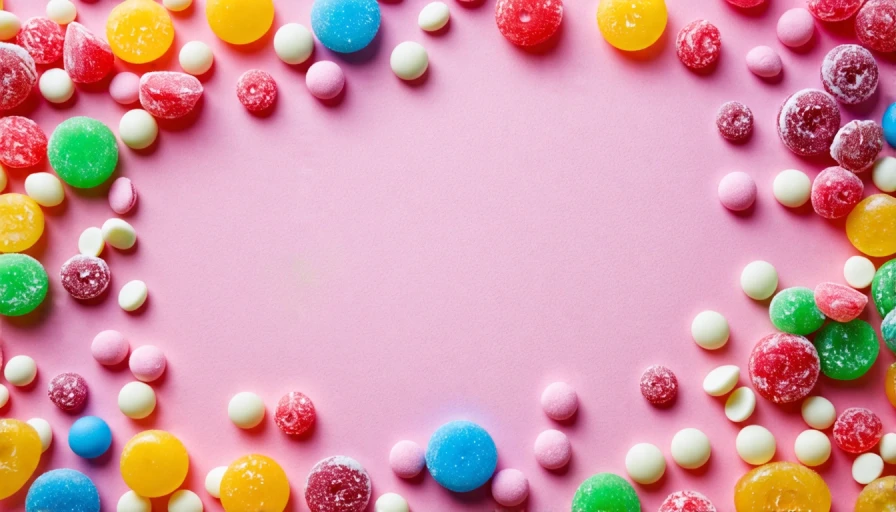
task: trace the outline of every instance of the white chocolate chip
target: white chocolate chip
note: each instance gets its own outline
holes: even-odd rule
[[[874,453],[865,453],[860,455],[854,460],[852,468],[852,476],[856,482],[863,485],[867,485],[881,476],[884,466],[884,462],[880,456]]]
[[[142,419],[148,417],[154,410],[156,406],[156,395],[152,387],[143,382],[133,381],[124,385],[120,391],[118,397],[118,405],[121,412],[126,416],[132,419]]]
[[[285,63],[291,65],[300,64],[308,60],[312,54],[314,49],[314,42],[312,33],[303,25],[296,23],[289,23],[280,27],[275,34],[273,43],[275,52],[280,59]]]
[[[137,150],[144,149],[152,145],[155,141],[159,132],[159,128],[157,122],[153,116],[146,111],[141,109],[132,109],[124,114],[119,123],[119,137],[127,147]]]
[[[78,240],[78,245],[79,253],[83,255],[98,256],[102,253],[105,245],[102,230],[96,227],[89,227],[83,231]]]
[[[37,367],[33,358],[23,355],[17,355],[6,362],[4,370],[4,376],[8,382],[14,386],[19,387],[27,386],[33,382],[37,373]]]
[[[625,465],[627,473],[635,482],[646,485],[657,482],[664,474],[666,465],[664,457],[659,448],[652,444],[648,443],[640,443],[633,446],[627,453],[625,460]]]
[[[778,285],[778,274],[774,266],[767,262],[760,260],[756,260],[744,267],[740,279],[741,286],[745,294],[749,297],[755,300],[765,300],[772,296],[776,290]]]
[[[415,80],[425,73],[428,67],[428,54],[425,48],[421,44],[411,41],[406,41],[397,45],[394,49],[390,57],[390,65],[395,75],[404,80]]]
[[[708,350],[715,350],[720,348],[726,344],[728,340],[730,332],[728,323],[724,316],[714,311],[708,310],[700,313],[694,318],[691,327],[691,331],[694,341],[701,347]]]
[[[846,282],[852,287],[858,289],[863,289],[869,287],[876,272],[876,270],[873,262],[865,257],[856,255],[849,258],[845,263],[843,272]]]
[[[752,389],[745,387],[740,387],[733,392],[728,398],[724,407],[726,416],[729,420],[736,423],[746,421],[752,415],[755,410],[756,404],[756,396]]]
[[[168,504],[168,512],[203,512],[203,505],[201,500],[198,495],[191,491],[186,489],[182,489],[173,493],[169,499]]]
[[[756,425],[750,425],[743,428],[738,434],[736,440],[736,449],[739,456],[746,462],[753,465],[760,465],[768,462],[773,458],[776,451],[776,440],[773,434],[769,430],[764,427]]]
[[[102,233],[104,241],[110,246],[116,249],[125,250],[132,248],[136,242],[137,236],[136,232],[132,225],[122,219],[114,218],[109,218],[102,226]]]
[[[63,186],[61,182],[55,175],[45,172],[37,172],[27,176],[25,180],[24,187],[27,195],[40,205],[46,207],[53,207],[57,206],[63,202],[65,195]]]
[[[778,202],[786,207],[795,208],[802,206],[809,200],[811,192],[811,180],[806,174],[801,171],[793,169],[789,169],[783,171],[777,175],[773,183],[773,193]]]
[[[825,463],[829,458],[831,454],[831,444],[830,440],[824,433],[817,430],[805,430],[797,436],[794,445],[794,452],[798,460],[803,464],[811,467],[818,466]]]
[[[264,404],[262,400],[257,394],[250,392],[240,392],[231,399],[228,405],[228,415],[232,422],[238,427],[244,429],[250,429],[260,424],[264,417],[265,413]]]
[[[421,29],[428,32],[432,32],[437,31],[444,27],[449,21],[450,17],[450,10],[447,4],[439,1],[435,1],[427,4],[420,12],[418,18],[418,24]]]
[[[826,429],[833,425],[836,419],[836,411],[833,404],[825,398],[820,396],[810,396],[805,399],[801,406],[801,413],[804,420],[812,429],[822,430]]]
[[[740,374],[740,369],[735,365],[723,365],[712,370],[705,376],[703,383],[703,389],[708,395],[716,397],[724,395],[732,391],[737,384]]]
[[[671,442],[671,454],[674,461],[681,467],[687,469],[696,469],[702,467],[709,459],[711,455],[711,447],[709,439],[704,433],[697,429],[693,428],[685,428],[676,433]]]

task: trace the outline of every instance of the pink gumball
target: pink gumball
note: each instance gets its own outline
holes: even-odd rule
[[[405,440],[394,445],[390,453],[389,459],[390,467],[396,475],[402,478],[414,478],[422,471],[425,466],[425,454],[423,449],[416,442]]]
[[[741,172],[732,172],[724,177],[719,184],[718,189],[718,194],[720,202],[728,209],[734,211],[742,211],[750,208],[756,199],[757,189],[755,182],[748,174]]]
[[[499,505],[507,507],[515,507],[523,503],[529,495],[529,484],[527,479],[521,471],[514,469],[505,469],[500,471],[493,477],[492,484],[492,496]]]
[[[130,72],[122,72],[114,76],[110,82],[109,87],[110,96],[118,103],[124,105],[130,105],[136,103],[139,99],[139,83],[140,79],[138,75]]]
[[[572,452],[571,445],[567,436],[563,433],[557,430],[550,429],[544,431],[537,437],[534,447],[534,454],[537,461],[541,466],[547,469],[554,470],[562,468],[566,466],[571,458]]]
[[[313,64],[308,70],[306,74],[306,84],[310,92],[316,97],[323,100],[328,100],[336,97],[340,94],[344,87],[345,81],[345,77],[343,72],[339,65],[331,61],[320,61]]]
[[[746,56],[746,63],[749,70],[754,74],[763,78],[771,78],[779,75],[783,68],[783,64],[779,55],[771,48],[767,46],[757,46],[750,50]]]
[[[127,340],[120,332],[113,330],[105,330],[96,335],[91,345],[91,351],[95,360],[101,364],[107,366],[114,366],[124,361],[128,354],[129,350],[129,345]]]
[[[576,392],[570,385],[564,382],[556,382],[549,385],[542,393],[541,400],[542,407],[546,415],[550,418],[559,421],[570,419],[576,412],[578,407],[578,401]]]
[[[131,355],[129,361],[129,367],[135,378],[143,382],[151,382],[156,380],[161,377],[166,368],[166,359],[164,353],[157,347],[150,345],[144,345],[134,350]]]

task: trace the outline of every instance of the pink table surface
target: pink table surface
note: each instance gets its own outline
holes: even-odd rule
[[[809,51],[786,50],[775,38],[775,20],[799,0],[773,0],[765,11],[745,15],[720,0],[671,1],[669,27],[657,46],[639,55],[620,54],[603,41],[594,22],[597,0],[567,2],[562,32],[552,50],[532,55],[505,42],[494,24],[492,0],[471,8],[449,0],[453,18],[446,32],[428,36],[415,25],[422,1],[382,3],[383,27],[372,48],[360,56],[339,57],[318,45],[313,59],[334,59],[345,68],[348,86],[342,102],[326,106],[310,96],[303,83],[305,67],[290,68],[275,58],[270,35],[252,50],[229,47],[211,35],[198,0],[192,9],[175,16],[177,47],[194,38],[210,43],[217,56],[200,111],[189,123],[165,124],[156,147],[138,154],[122,146],[119,171],[139,188],[139,207],[127,217],[140,234],[133,252],[105,251],[114,275],[113,292],[97,304],[76,303],[53,281],[46,305],[35,316],[3,320],[4,352],[34,356],[41,372],[33,389],[15,389],[3,416],[48,418],[56,438],[39,471],[72,466],[95,479],[107,511],[127,488],[118,475],[118,454],[130,436],[148,427],[171,430],[185,442],[192,459],[185,487],[196,490],[210,511],[221,506],[202,489],[206,471],[252,452],[272,455],[283,464],[293,484],[289,510],[308,510],[300,493],[309,468],[324,456],[343,454],[361,460],[372,476],[375,494],[399,491],[416,511],[494,510],[488,487],[466,495],[450,494],[428,476],[406,483],[390,473],[387,457],[393,443],[408,438],[424,445],[437,426],[454,419],[476,420],[491,432],[499,449],[499,468],[521,468],[532,489],[526,511],[567,511],[576,487],[591,474],[607,470],[623,474],[625,453],[634,442],[655,442],[668,456],[667,474],[657,485],[637,487],[645,511],[655,510],[666,495],[679,489],[700,489],[723,511],[732,511],[732,485],[749,468],[733,451],[739,426],[726,421],[721,402],[701,392],[702,377],[717,364],[745,364],[754,342],[772,330],[765,305],[751,301],[738,288],[739,271],[752,259],[766,259],[778,266],[782,287],[842,281],[842,263],[854,253],[838,222],[826,222],[806,208],[791,212],[774,202],[770,184],[778,171],[794,166],[814,175],[831,161],[798,159],[784,148],[773,129],[777,107],[793,90],[820,86],[818,68],[828,48],[853,39],[850,26],[820,27]],[[164,348],[169,362],[155,414],[143,421],[130,421],[116,410],[117,390],[132,378],[126,369],[103,369],[90,357],[89,342],[102,329],[119,329],[136,345],[152,343]],[[65,371],[81,372],[92,385],[88,413],[105,417],[115,433],[111,454],[91,463],[77,458],[65,445],[72,417],[55,409],[43,391],[53,375]],[[48,212],[47,231],[33,253],[53,275],[75,251],[79,232],[112,216],[103,193],[69,190],[65,204]],[[687,71],[675,57],[674,36],[684,24],[700,16],[715,22],[723,34],[724,52],[716,72],[703,76]],[[882,391],[882,378],[893,356],[884,349],[872,372],[856,382],[838,385],[823,377],[817,389],[838,407],[867,406],[880,413],[888,430],[896,428],[896,418]],[[49,132],[68,116],[88,114],[115,126],[125,110],[99,88],[78,91],[74,104],[56,108],[35,100],[23,109]],[[305,391],[318,406],[319,424],[310,439],[292,440],[280,433],[269,414],[281,395],[293,390]],[[280,101],[269,117],[252,117],[237,103],[236,78],[250,67],[269,70],[280,83]],[[793,440],[805,427],[797,407],[779,407],[762,400],[749,422],[766,426],[778,436],[777,460],[794,460]],[[715,454],[706,468],[691,472],[676,467],[667,453],[674,432],[694,426],[709,434]],[[726,144],[712,122],[718,105],[733,98],[748,103],[756,117],[755,135],[745,146]],[[720,177],[734,169],[749,172],[759,184],[759,198],[753,210],[740,216],[722,209],[714,193]],[[660,363],[676,370],[682,389],[674,408],[651,408],[639,394],[638,379],[645,366]],[[420,41],[430,52],[431,68],[420,84],[404,84],[388,70],[389,50],[402,40]],[[691,317],[707,307],[726,314],[733,331],[726,349],[710,353],[697,348],[688,336]],[[531,450],[538,432],[557,427],[569,434],[575,451],[570,467],[556,474],[539,468]],[[578,389],[581,405],[575,421],[561,426],[544,417],[538,401],[543,387],[564,379]],[[852,458],[837,449],[820,471],[831,487],[837,512],[849,512],[861,488],[849,477]],[[231,394],[250,389],[265,398],[269,416],[257,430],[241,431],[227,421],[226,407]],[[782,81],[769,84],[748,73],[742,56],[759,43],[778,49],[786,67]],[[843,109],[844,119],[876,118],[894,98],[893,58],[881,57],[881,88],[869,105]],[[116,291],[126,280],[145,279],[151,296],[142,312],[128,315],[116,306]],[[78,2],[79,20],[99,32],[114,1]],[[311,2],[278,1],[276,25],[293,21],[308,25]],[[7,8],[23,17],[43,13],[43,1],[7,0]],[[0,506],[22,509],[24,490]],[[153,68],[178,69],[174,52]],[[10,190],[22,191],[22,172],[12,172]]]

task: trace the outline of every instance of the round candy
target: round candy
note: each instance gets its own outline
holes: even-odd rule
[[[896,462],[896,433],[887,433],[882,437],[878,447],[882,460],[890,465]]]
[[[431,437],[426,450],[426,465],[433,478],[443,487],[454,492],[468,492],[483,486],[494,473],[497,462],[497,452],[495,444],[488,432],[477,424],[466,421],[452,421],[441,426]]]
[[[573,498],[571,510],[577,512],[616,511],[625,512],[641,510],[641,505],[636,492],[629,482],[617,475],[610,473],[598,473],[585,480],[578,488]]]
[[[429,32],[434,32],[443,28],[450,21],[450,9],[446,3],[438,1],[434,1],[425,5],[418,17],[418,26],[423,30]]]
[[[312,54],[314,49],[314,43],[313,36],[309,30],[303,25],[296,23],[289,23],[280,27],[275,34],[273,43],[275,52],[284,63],[293,65],[302,63],[308,60]]]
[[[740,430],[736,438],[736,449],[739,456],[747,463],[753,465],[759,465],[767,463],[773,458],[776,451],[776,440],[773,434],[767,428],[757,425],[749,425]]]
[[[124,105],[129,105],[139,101],[139,97],[140,77],[134,73],[128,72],[122,72],[115,75],[110,82],[109,87],[110,96],[118,103]]]
[[[111,279],[111,271],[105,261],[97,257],[78,254],[65,262],[60,271],[60,278],[64,289],[74,298],[80,300],[89,300],[99,297],[107,288]]]
[[[771,48],[767,46],[756,46],[747,53],[746,58],[747,68],[754,74],[760,77],[767,78],[778,76],[783,69],[783,63],[779,55]]]
[[[11,419],[0,419],[0,499],[4,499],[14,494],[26,484],[37,467],[42,451],[41,441],[35,429],[24,422],[9,418]]]
[[[147,417],[154,411],[156,404],[156,395],[152,387],[143,382],[135,381],[123,386],[118,395],[118,405],[121,412],[126,416],[132,419],[142,419]]]
[[[93,340],[91,346],[91,351],[94,359],[102,365],[113,366],[118,364],[125,360],[129,351],[129,345],[126,339],[120,332],[112,330],[106,330],[97,334]]]
[[[133,491],[128,491],[119,498],[117,505],[118,512],[152,512],[152,504],[149,499],[138,495]]]
[[[739,367],[732,365],[724,365],[716,368],[709,372],[704,379],[703,384],[703,389],[708,395],[716,397],[725,395],[734,389],[739,379],[740,373]]]
[[[778,282],[778,275],[774,266],[766,261],[756,260],[745,266],[741,274],[740,281],[741,286],[745,294],[749,297],[755,300],[763,300],[767,299],[773,295],[777,288]]]
[[[139,100],[142,107],[153,116],[163,119],[174,119],[182,117],[192,112],[202,95],[204,86],[194,76],[178,72],[160,71],[162,72],[150,72],[141,76],[139,87]]]
[[[41,418],[32,418],[27,421],[27,424],[31,426],[37,432],[40,439],[42,453],[47,451],[52,442],[53,436],[51,427],[48,421]]]
[[[418,43],[410,41],[406,41],[399,44],[394,48],[390,58],[390,66],[396,76],[404,80],[415,80],[424,74],[428,67],[428,55],[424,47]]]
[[[21,28],[21,22],[17,16],[11,12],[0,10],[0,41],[6,41],[14,39]]]
[[[813,89],[803,89],[793,94],[786,99],[781,106],[778,115],[777,130],[780,138],[786,147],[796,154],[802,156],[812,156],[821,154],[828,151],[840,126],[840,110],[834,99],[827,93]]]
[[[755,201],[757,193],[757,187],[752,177],[745,173],[739,171],[730,173],[723,177],[718,186],[718,194],[720,202],[728,209],[734,211],[742,211],[751,207]]]
[[[74,82],[83,84],[99,82],[111,72],[114,64],[114,56],[108,43],[98,37],[80,23],[72,22],[67,27],[64,43],[63,54],[64,68]]]
[[[63,202],[64,198],[64,190],[60,181],[55,175],[45,172],[31,173],[26,177],[24,185],[26,194],[37,202],[40,206],[51,207],[57,206]]]
[[[103,240],[101,228],[91,227],[84,230],[79,237],[78,243],[79,253],[84,255],[93,256],[99,256],[102,252],[105,246],[105,241]]]
[[[890,236],[896,228],[896,198],[885,194],[875,194],[864,199],[854,207],[847,218],[846,227],[846,234],[852,244],[862,252],[870,256],[879,257],[889,256],[896,253],[896,237]],[[892,287],[880,292],[889,294],[892,300],[896,301],[896,292],[891,291]],[[872,295],[877,303],[878,294],[872,286]],[[880,304],[877,309],[881,309]]]
[[[879,72],[877,64],[871,53],[861,46],[852,44],[835,46],[824,58],[821,69],[821,78],[826,91],[845,104],[855,104],[865,101],[877,90]]]
[[[871,287],[871,295],[878,311],[881,317],[886,317],[892,310],[896,309],[896,258],[883,264],[877,271],[874,276]]]
[[[696,491],[677,491],[669,495],[660,506],[658,512],[717,512],[717,510],[710,500],[702,494]]]
[[[872,174],[872,179],[874,184],[880,191],[889,193],[896,192],[896,158],[887,156],[878,159],[874,164]]]
[[[37,82],[38,78],[34,60],[27,51],[19,46],[7,43],[0,43],[0,76],[3,76],[3,87],[0,91],[0,111],[12,109],[24,102],[27,98]]]
[[[50,401],[60,409],[66,412],[78,412],[82,410],[87,402],[88,394],[88,387],[86,381],[81,375],[74,373],[63,373],[53,378],[50,382],[48,388],[48,394]]]
[[[817,176],[812,186],[811,197],[813,208],[817,214],[828,219],[836,219],[846,216],[858,204],[862,197],[864,189],[862,181],[853,173],[838,166],[833,166],[825,169]]]
[[[802,336],[810,334],[821,327],[825,319],[824,315],[815,304],[814,294],[813,290],[802,287],[793,287],[782,290],[772,299],[769,309],[769,313],[772,324],[781,331]]]
[[[887,476],[876,480],[867,485],[858,496],[855,506],[854,512],[878,512],[886,510],[896,504],[896,476]]]
[[[273,24],[274,16],[274,5],[273,0],[209,0],[206,4],[206,18],[213,32],[222,40],[229,43],[239,45],[247,44],[257,41],[265,35]]]
[[[148,294],[148,289],[146,283],[140,280],[132,280],[125,284],[119,291],[118,302],[122,310],[129,312],[137,311],[146,301]]]
[[[132,225],[121,219],[115,218],[111,218],[106,220],[101,229],[105,243],[114,248],[121,250],[127,250],[133,247],[136,242],[136,232]]]
[[[238,80],[236,90],[237,96],[240,102],[245,108],[251,112],[262,112],[271,108],[277,99],[278,89],[277,85],[273,77],[269,73],[259,70],[250,70],[241,75]]]
[[[674,461],[681,467],[687,469],[696,469],[701,467],[708,462],[711,455],[711,447],[709,439],[702,431],[694,428],[685,428],[675,434],[671,442],[671,454]]]
[[[74,21],[77,16],[77,9],[74,3],[70,0],[50,0],[46,7],[46,14],[49,19],[58,24],[62,25],[66,25]]]
[[[805,399],[801,406],[801,414],[805,422],[811,427],[815,429],[821,430],[829,428],[833,424],[836,419],[836,412],[832,403],[823,397],[819,396],[812,396]]]
[[[804,465],[812,467],[822,465],[828,460],[831,454],[831,442],[827,435],[817,430],[806,430],[799,434],[795,440],[794,451],[797,460]]]
[[[424,450],[416,443],[408,440],[397,442],[390,451],[389,459],[389,463],[392,470],[397,476],[408,479],[416,477],[425,467],[426,463]]]
[[[257,394],[250,392],[240,392],[233,396],[228,404],[228,415],[233,424],[238,427],[244,429],[250,429],[255,427],[261,423],[265,414],[265,409],[263,401]]]
[[[543,467],[550,470],[556,470],[564,467],[568,464],[572,454],[572,449],[568,437],[563,433],[557,430],[550,429],[542,432],[537,436],[534,446],[534,454],[537,462]]]
[[[691,326],[691,330],[692,336],[697,345],[708,350],[715,350],[720,348],[726,344],[728,340],[730,332],[727,320],[721,314],[710,310],[699,313],[693,320]]]
[[[789,462],[774,462],[756,468],[747,473],[738,480],[734,492],[735,511],[757,511],[765,509],[768,503],[784,504],[789,507],[799,507],[792,510],[801,511],[829,511],[831,506],[831,494],[824,480],[815,472],[801,465]]]
[[[0,254],[0,315],[7,316],[19,316],[27,314],[35,310],[45,299],[48,289],[48,276],[42,265],[35,259],[27,255],[19,254]],[[3,196],[0,196],[0,214],[3,214]],[[4,234],[0,231],[0,242]]]
[[[665,30],[668,18],[668,14],[664,0],[602,0],[598,3],[597,22],[601,33],[608,43],[621,50],[628,51],[638,51],[649,47],[657,41]]]
[[[47,150],[47,138],[42,129],[33,121],[27,118],[18,116],[0,117],[0,163],[11,168],[21,168],[33,166],[41,162],[45,157]]]
[[[856,35],[862,45],[872,50],[886,53],[896,51],[896,10],[896,4],[890,0],[867,0],[858,11],[854,22]]]
[[[221,487],[224,475],[229,467],[225,466],[220,466],[214,468],[207,473],[204,483],[206,491],[213,497],[220,498]]]
[[[33,246],[40,238],[44,229],[44,215],[38,204],[28,196],[16,193],[0,194],[0,219],[4,219],[0,226],[0,252],[7,253],[24,251]],[[4,261],[21,263],[25,260],[14,260],[8,259]],[[6,295],[0,289],[0,297]],[[13,286],[12,290],[16,290],[18,287]],[[2,285],[2,278],[0,278],[0,285]]]
[[[155,61],[167,52],[174,40],[174,28],[167,10],[154,0],[126,0],[112,9],[106,22],[106,33],[113,54],[123,61],[135,64],[141,64]]]
[[[780,204],[792,208],[796,208],[802,206],[810,199],[812,182],[806,174],[798,170],[790,169],[783,171],[777,175],[773,183],[773,194]]]
[[[126,485],[139,495],[151,498],[163,496],[171,493],[181,486],[188,472],[189,458],[186,449],[179,439],[167,432],[158,430],[148,430],[137,434],[124,446],[120,461],[120,473]]]
[[[780,17],[777,23],[776,32],[779,40],[785,45],[792,48],[797,48],[806,44],[811,40],[814,33],[815,26],[815,22],[811,13],[804,8],[798,7],[785,11]]]
[[[189,490],[181,489],[172,494],[168,501],[168,512],[203,512],[203,505],[201,500],[197,494]]]
[[[102,456],[110,448],[112,441],[112,433],[107,423],[99,417],[93,416],[84,416],[75,421],[70,428],[68,435],[68,443],[71,450],[80,457],[87,459],[93,459]]]
[[[495,17],[498,28],[502,35],[513,44],[524,47],[535,46],[545,42],[553,36],[559,28],[563,18],[563,0],[496,0]]]
[[[98,491],[92,480],[81,472],[71,469],[56,469],[47,472],[37,478],[30,487],[26,497],[25,506],[25,512],[100,512],[100,500]]]
[[[731,421],[737,423],[745,421],[751,416],[755,410],[756,404],[756,398],[754,393],[749,387],[740,387],[731,394],[726,401],[724,408],[726,417]]]
[[[74,83],[67,73],[63,69],[53,68],[45,71],[41,76],[38,83],[39,90],[42,96],[49,102],[55,104],[61,104],[67,102],[74,94]]]
[[[122,215],[127,213],[135,206],[137,198],[136,189],[131,180],[125,177],[119,177],[114,180],[109,190],[108,199],[111,209],[116,213]]]
[[[884,466],[884,461],[878,454],[872,453],[867,453],[859,455],[854,461],[852,468],[852,475],[854,480],[858,483],[864,485],[868,484],[880,477],[883,472]]]
[[[22,355],[17,355],[7,361],[4,371],[4,376],[8,382],[14,386],[21,387],[27,386],[33,382],[37,374],[37,368],[34,359],[28,356]]]
[[[51,64],[62,58],[65,35],[64,29],[57,23],[47,18],[41,17],[34,17],[25,22],[17,36],[16,43],[27,51],[31,56],[36,64]]]
[[[686,24],[678,34],[676,40],[676,50],[679,60],[687,67],[693,70],[702,70],[714,65],[718,60],[721,50],[721,40],[720,33],[717,27],[706,20],[699,19]]]
[[[147,111],[140,109],[134,109],[125,113],[122,117],[119,124],[119,136],[124,144],[129,147],[137,150],[144,149],[153,144],[157,137],[159,129],[156,121]]]
[[[664,475],[666,467],[666,463],[663,455],[660,449],[655,445],[648,443],[639,443],[630,448],[626,455],[625,460],[626,472],[632,480],[640,484],[647,485],[657,482]]]
[[[859,454],[872,449],[882,437],[882,422],[876,414],[866,408],[850,408],[843,411],[837,419],[833,428],[833,437],[837,446],[848,453]]]
[[[367,472],[360,463],[351,458],[343,456],[336,456],[321,460],[312,468],[305,485],[305,501],[312,512],[362,512],[366,509],[371,496],[371,482]]]
[[[179,53],[179,64],[185,72],[196,76],[203,75],[211,69],[214,61],[214,55],[211,49],[206,43],[199,41],[190,41],[183,46]]]
[[[379,6],[376,0],[315,0],[312,5],[311,16],[311,23],[313,32],[324,46],[331,50],[341,53],[352,53],[362,50],[370,44],[378,32],[381,21],[381,15]]]
[[[857,173],[870,169],[883,147],[883,130],[875,121],[859,121],[855,120],[848,123],[839,130],[831,146],[830,154],[843,168]]]
[[[854,15],[858,11],[862,4],[863,0],[807,0],[807,6],[812,15],[822,21],[833,22],[846,20]]]
[[[661,405],[666,404],[674,400],[678,393],[678,381],[674,373],[667,367],[660,365],[654,365],[647,368],[642,374],[640,380],[640,388],[642,396],[650,403],[656,405]]]
[[[157,347],[150,345],[143,345],[134,350],[131,354],[129,361],[129,368],[133,375],[139,380],[143,382],[152,382],[160,378],[166,369],[167,362],[163,352]]]
[[[563,421],[569,419],[576,413],[578,406],[578,399],[575,390],[568,384],[564,382],[554,382],[545,388],[541,396],[541,404],[544,411],[548,417],[557,421]]]
[[[749,363],[750,378],[756,392],[766,399],[781,404],[799,401],[808,396],[816,384],[820,370],[819,356],[814,346],[804,337],[785,333],[772,333],[759,340],[752,351]]]
[[[175,12],[183,11],[190,7],[192,3],[192,0],[162,0],[163,6],[169,10]]]
[[[275,422],[282,432],[289,435],[301,435],[308,431],[314,424],[316,417],[316,413],[315,408],[311,400],[305,394],[298,392],[290,392],[282,397],[277,406],[275,413]]]
[[[342,70],[339,65],[331,61],[320,61],[313,64],[308,70],[306,74],[306,85],[313,96],[319,99],[326,100],[336,98],[343,90],[345,83],[345,78]]]
[[[820,311],[833,320],[837,322],[848,322],[858,317],[864,309],[868,301],[868,297],[852,288],[842,285],[834,283],[820,283],[815,290],[815,301]]]
[[[409,505],[403,497],[395,493],[389,493],[381,495],[376,501],[374,507],[375,512],[409,512]]]
[[[735,101],[730,101],[723,104],[719,109],[716,116],[716,125],[720,133],[725,139],[735,142],[740,142],[747,139],[751,136],[753,129],[753,115],[750,109],[742,103]]]
[[[527,479],[521,471],[514,469],[505,469],[496,473],[492,481],[492,496],[499,505],[507,507],[515,507],[521,504],[527,499],[529,492],[529,484]]]
[[[86,117],[72,117],[58,125],[49,139],[48,152],[50,164],[62,180],[69,185],[78,188],[93,188],[105,182],[113,173],[118,163],[118,149],[115,137],[111,130],[100,121]]]

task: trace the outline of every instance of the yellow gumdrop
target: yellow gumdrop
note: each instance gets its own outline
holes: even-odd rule
[[[19,193],[0,194],[0,253],[12,253],[24,251],[33,246],[42,235],[44,228],[44,215],[39,205],[29,197]]]
[[[630,51],[636,51],[644,49],[652,45],[660,38],[666,26],[668,16],[664,0],[600,0],[597,12],[597,20],[600,31],[606,40],[613,46],[621,50]]]
[[[889,256],[896,253],[896,198],[885,194],[876,194],[866,198],[856,205],[847,218],[846,227],[847,236],[852,244],[860,251],[870,256],[881,257]]]
[[[226,42],[239,45],[252,43],[265,35],[272,25],[274,17],[274,7],[273,0],[208,0],[206,4],[206,15],[210,28],[221,39]]]
[[[736,484],[734,500],[736,512],[776,512],[780,511],[797,512],[829,512],[831,505],[831,495],[828,487],[822,478],[815,472],[801,465],[789,462],[774,462],[757,467],[744,475]]]
[[[174,28],[167,10],[154,0],[127,0],[114,7],[108,17],[106,27],[107,39],[114,55],[126,62],[137,64],[152,62],[163,56],[172,45],[174,38]]]
[[[854,512],[889,512],[896,511],[896,476],[887,476],[876,480],[867,485],[858,496],[855,506]]]
[[[221,504],[226,512],[280,512],[284,510],[288,502],[290,493],[288,480],[284,471],[276,461],[264,455],[252,454],[238,459],[229,466],[225,472],[221,483],[220,494]]]
[[[120,462],[120,473],[126,485],[138,495],[150,498],[159,497],[172,493],[180,487],[187,476],[189,459],[186,449],[179,439],[170,433],[159,430],[150,430],[136,434],[124,447]]]
[[[26,423],[13,419],[0,419],[0,500],[7,498],[21,489],[30,478],[38,465],[42,449],[40,439],[35,429]]]

